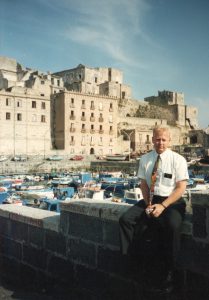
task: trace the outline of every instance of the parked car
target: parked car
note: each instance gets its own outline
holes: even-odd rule
[[[55,155],[48,157],[47,160],[54,161],[59,161],[63,159],[62,157],[57,155]]]
[[[6,161],[8,158],[6,156],[2,155],[0,157],[0,162]]]
[[[15,156],[10,160],[15,161],[26,161],[27,159],[27,157],[18,155],[19,156]]]
[[[70,160],[74,160],[79,161],[77,160],[82,160],[85,158],[81,155],[76,155],[72,157],[71,156]]]

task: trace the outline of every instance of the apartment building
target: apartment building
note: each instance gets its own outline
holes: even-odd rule
[[[85,155],[90,154],[103,155],[109,153],[115,153],[117,146],[117,126],[118,104],[118,99],[115,97],[107,97],[99,95],[93,95],[77,92],[65,91],[53,96],[53,125],[54,127],[53,132],[54,134],[55,148],[64,150],[69,154],[83,154]]]

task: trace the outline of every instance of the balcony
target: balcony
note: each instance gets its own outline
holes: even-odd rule
[[[70,108],[75,108],[75,104],[74,103],[70,103]]]
[[[84,116],[82,116],[81,119],[81,121],[86,121],[86,117]]]
[[[99,122],[104,122],[104,118],[100,117],[99,120]]]
[[[105,131],[101,129],[100,131],[99,129],[99,134],[103,134],[104,132]]]
[[[113,112],[113,108],[109,108],[109,112]]]
[[[82,104],[81,107],[81,109],[86,109],[86,105],[84,104]]]
[[[75,120],[75,116],[74,115],[70,115],[70,120]]]
[[[113,135],[114,133],[113,129],[112,131],[111,129],[109,132],[110,135]]]
[[[70,132],[73,133],[75,132],[75,128],[70,128]]]
[[[95,122],[95,117],[90,117],[90,121],[93,122]]]
[[[95,106],[93,105],[91,105],[90,108],[91,110],[95,110]]]
[[[70,145],[73,146],[75,145],[75,141],[70,141]]]
[[[95,131],[96,130],[92,129],[91,128],[90,133],[94,134],[92,133],[95,133]]]
[[[86,129],[84,128],[82,128],[81,131],[81,133],[86,133]]]

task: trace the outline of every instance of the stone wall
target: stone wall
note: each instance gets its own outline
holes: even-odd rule
[[[16,282],[46,289],[54,289],[68,292],[69,298],[74,294],[74,299],[98,299],[102,300],[111,299],[144,299],[142,295],[142,279],[134,277],[133,270],[120,252],[118,217],[130,207],[129,205],[102,201],[98,202],[89,201],[80,199],[63,202],[60,215],[52,212],[14,205],[1,205],[0,210],[0,260],[1,274]],[[209,277],[208,265],[209,261],[208,249],[209,245],[209,195],[203,193],[192,196],[193,215],[189,214],[182,230],[182,248],[179,263],[184,269]]]

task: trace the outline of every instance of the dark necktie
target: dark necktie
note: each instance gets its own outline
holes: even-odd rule
[[[158,155],[153,168],[151,176],[151,180],[150,195],[150,203],[149,203],[151,206],[153,196],[154,194],[154,187],[156,182],[157,176],[157,170],[159,166],[160,156],[161,155]]]

